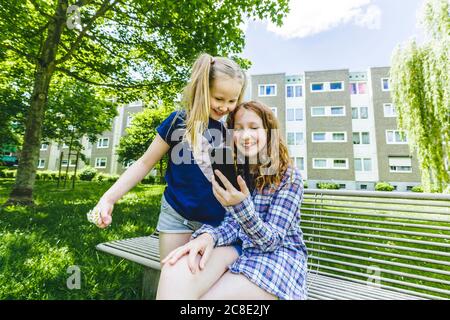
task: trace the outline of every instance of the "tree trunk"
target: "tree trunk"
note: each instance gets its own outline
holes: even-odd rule
[[[67,0],[59,0],[57,8],[54,17],[50,19],[47,36],[39,56],[39,61],[36,66],[36,70],[33,91],[30,102],[30,107],[27,115],[25,132],[21,155],[14,187],[10,194],[6,205],[17,204],[30,205],[34,204],[33,199],[33,191],[35,180],[36,170],[40,147],[41,133],[50,82],[55,70],[55,59],[66,19],[67,4]]]

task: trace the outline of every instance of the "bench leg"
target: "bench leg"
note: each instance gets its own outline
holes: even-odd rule
[[[142,295],[142,299],[147,300],[154,300],[156,297],[160,274],[160,270],[151,269],[153,268],[144,267],[143,278]]]

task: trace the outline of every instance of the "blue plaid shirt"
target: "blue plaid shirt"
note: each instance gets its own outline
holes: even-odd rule
[[[303,195],[303,182],[299,171],[289,166],[275,192],[266,186],[261,192],[254,190],[253,194],[237,205],[225,207],[226,212],[224,221],[216,228],[205,224],[192,235],[192,239],[205,232],[211,234],[216,242],[215,246],[224,246],[234,244],[239,238],[242,242],[243,253],[228,269],[233,273],[241,273],[258,286],[282,299],[307,299],[306,277],[307,273],[307,250],[303,240],[303,234],[300,228],[300,207]]]

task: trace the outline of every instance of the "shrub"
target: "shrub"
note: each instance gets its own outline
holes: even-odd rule
[[[317,184],[317,188],[320,189],[339,189],[339,185],[335,183],[323,182],[318,182]]]
[[[423,192],[423,187],[421,185],[417,185],[412,188],[411,189],[412,192]]]
[[[109,175],[102,173],[98,173],[94,180],[98,182],[106,181],[109,177]]]
[[[6,178],[6,172],[4,170],[0,170],[0,178]]]
[[[378,182],[375,186],[375,190],[378,191],[392,191],[396,188],[390,184],[386,182]]]
[[[80,172],[79,176],[80,180],[87,181],[92,181],[93,179],[97,174],[98,173],[96,169],[89,166],[87,166]]]
[[[110,175],[112,176],[108,176],[107,181],[110,182],[116,182],[119,178],[121,176],[117,175]]]

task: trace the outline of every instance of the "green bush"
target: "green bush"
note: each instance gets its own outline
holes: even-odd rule
[[[0,178],[6,178],[6,174],[5,170],[0,170]]]
[[[320,189],[332,189],[330,190],[336,189],[340,189],[339,185],[335,183],[325,182],[318,182],[317,184],[317,188]]]
[[[106,174],[102,173],[98,173],[95,178],[94,181],[98,182],[107,181],[107,180],[110,176]]]
[[[80,180],[87,181],[92,181],[97,174],[98,173],[96,169],[89,166],[87,166],[80,172],[79,176]]]
[[[412,192],[420,192],[420,193],[424,192],[423,189],[424,188],[420,185],[417,185],[412,188],[411,189]]]
[[[386,182],[378,182],[375,186],[375,190],[378,191],[392,191],[396,188],[390,184]]]
[[[109,177],[108,175],[107,181],[110,182],[116,182],[119,178],[121,176],[117,175],[110,175]]]

